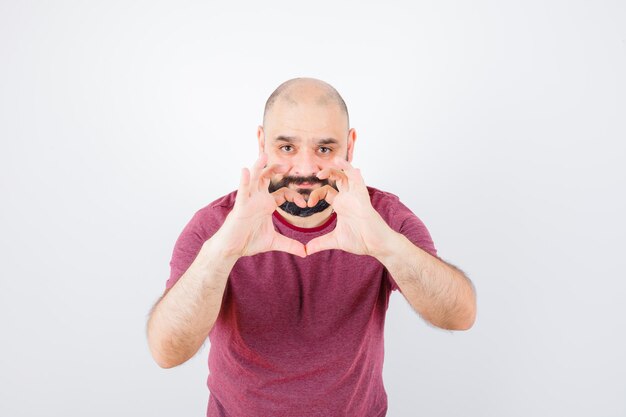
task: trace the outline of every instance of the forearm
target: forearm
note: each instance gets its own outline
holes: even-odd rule
[[[193,263],[155,307],[148,321],[148,341],[153,358],[161,367],[168,368],[176,366],[188,360],[198,351],[214,324],[220,311],[223,295],[229,274],[237,258],[225,255],[221,250],[219,238],[215,235],[205,242]]]
[[[415,310],[425,319],[437,327],[452,330],[467,330],[474,324],[476,313],[476,297],[473,285],[469,279],[459,269],[440,260],[415,245],[402,234],[391,231],[385,245],[377,257],[385,266],[394,279],[404,295]]]

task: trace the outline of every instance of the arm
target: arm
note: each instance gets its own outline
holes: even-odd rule
[[[457,268],[431,255],[414,244],[403,235],[389,228],[387,229],[388,238],[381,240],[384,244],[375,250],[373,254],[387,269],[396,282],[402,293],[414,309],[425,319],[437,327],[450,330],[466,330],[472,327],[476,316],[476,296],[474,286],[466,275]]]
[[[278,250],[304,257],[306,253],[303,245],[278,233],[273,226],[272,214],[284,201],[291,201],[302,207],[306,206],[304,199],[295,191],[284,187],[270,194],[268,190],[269,179],[273,173],[286,171],[288,167],[276,165],[264,168],[268,156],[264,154],[259,157],[252,171],[244,169],[234,205],[221,226],[212,237],[204,242],[194,260],[177,282],[165,293],[152,309],[147,325],[147,339],[153,358],[162,368],[170,368],[185,362],[197,352],[212,328],[218,317],[226,284],[232,268],[240,257],[273,250]]]
[[[183,363],[193,356],[199,349],[216,321],[220,308],[228,276],[238,257],[224,255],[220,249],[222,245],[217,234],[204,243],[195,260],[174,286],[169,289],[154,307],[149,318],[147,328],[148,343],[154,360],[163,368],[170,368]]]
[[[338,215],[337,225],[331,233],[310,240],[306,246],[307,254],[312,254],[322,250],[339,249],[358,255],[369,255],[375,257],[386,267],[413,308],[427,320],[438,327],[453,330],[467,330],[474,324],[476,312],[476,298],[473,284],[459,269],[431,255],[412,243],[408,238],[392,229],[372,206],[365,184],[359,169],[355,169],[346,161],[337,157],[334,162],[341,170],[334,168],[326,168],[317,174],[318,178],[328,178],[335,180],[338,191],[327,185],[312,192],[307,203],[312,206],[321,198],[325,198],[334,208]]]

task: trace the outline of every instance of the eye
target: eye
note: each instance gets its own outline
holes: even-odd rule
[[[291,152],[293,148],[291,145],[284,145],[279,148],[280,149],[286,152]]]
[[[332,153],[332,149],[331,148],[322,146],[322,147],[319,148],[321,153],[326,154],[330,153],[331,151]]]

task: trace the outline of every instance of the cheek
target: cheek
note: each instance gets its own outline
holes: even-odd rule
[[[279,150],[274,150],[269,151],[268,154],[268,165],[274,164],[277,163],[282,163],[287,159],[285,153]]]

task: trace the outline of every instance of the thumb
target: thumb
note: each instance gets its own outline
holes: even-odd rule
[[[304,258],[307,256],[305,246],[301,243],[295,240],[289,238],[275,231],[271,245],[270,250],[274,250],[286,252]]]
[[[313,239],[306,244],[305,247],[307,255],[310,255],[320,251],[334,249],[339,249],[336,237],[334,231],[329,233],[318,237]]]

